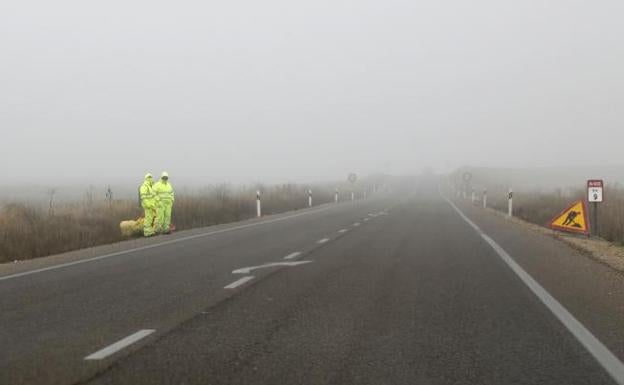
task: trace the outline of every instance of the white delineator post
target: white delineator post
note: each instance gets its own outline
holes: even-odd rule
[[[351,195],[351,200],[354,201],[355,199],[355,194],[352,190]]]
[[[261,191],[257,190],[257,216],[258,218],[261,217],[262,214],[261,209],[261,197],[260,192]]]
[[[483,208],[487,208],[487,190],[488,189],[484,190],[483,195]]]
[[[510,187],[508,197],[508,216],[511,217],[513,216],[513,191]]]
[[[475,190],[473,189],[471,193],[471,202],[474,204],[476,200]]]
[[[310,190],[312,189],[308,190],[309,200],[308,198],[309,207],[312,207],[312,190]]]
[[[335,193],[335,203],[338,203],[339,199],[339,192],[338,188],[336,188]]]

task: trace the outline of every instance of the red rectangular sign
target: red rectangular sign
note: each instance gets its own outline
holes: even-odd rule
[[[603,180],[588,180],[587,183],[588,198],[588,202],[595,203],[600,203],[604,201],[604,185]]]
[[[603,186],[603,180],[588,180],[587,184],[588,188],[596,187],[597,188],[602,188]]]

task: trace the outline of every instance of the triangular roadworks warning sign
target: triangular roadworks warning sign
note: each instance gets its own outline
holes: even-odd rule
[[[574,203],[553,219],[550,224],[550,227],[555,230],[585,234],[589,234],[589,230],[590,226],[586,207],[584,201],[581,200]]]

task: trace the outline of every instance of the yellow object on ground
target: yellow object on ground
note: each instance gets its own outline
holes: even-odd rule
[[[163,233],[170,233],[172,209],[175,198],[174,190],[171,184],[168,180],[168,174],[164,171],[159,181],[154,185],[153,190],[156,196],[157,202],[158,200],[157,210],[156,231]]]
[[[137,235],[141,235],[143,232],[144,222],[144,218],[140,218],[136,220],[129,220],[120,222],[120,229],[123,236],[127,237],[131,237]]]
[[[153,188],[153,180],[152,175],[148,173],[145,176],[144,183],[140,186],[139,190],[141,205],[144,210],[144,223],[143,234],[145,237],[154,235],[156,231],[155,226],[157,211],[158,200]]]

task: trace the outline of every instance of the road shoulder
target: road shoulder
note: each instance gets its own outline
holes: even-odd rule
[[[473,221],[513,257],[516,262],[520,265],[554,297],[562,304],[621,360],[624,358],[624,331],[621,327],[624,323],[624,274],[592,256],[588,251],[567,239],[563,240],[561,236],[554,236],[550,230],[515,219],[510,219],[492,210],[486,210],[462,201],[456,203],[465,215]]]

